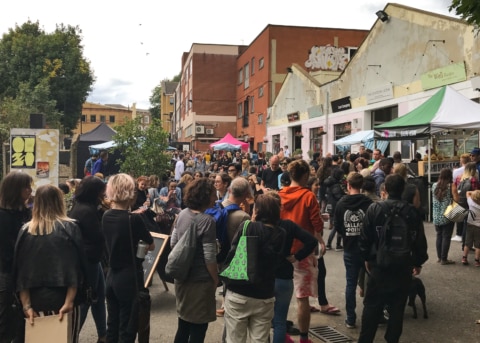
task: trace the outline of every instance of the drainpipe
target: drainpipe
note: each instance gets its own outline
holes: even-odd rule
[[[325,110],[326,108],[325,115],[325,130],[324,130],[327,134],[324,135],[324,145],[322,153],[322,157],[325,156],[325,147],[327,147],[328,139],[328,131],[329,133],[328,124],[329,106],[328,107],[329,101],[329,91],[327,91],[326,94],[326,103]]]

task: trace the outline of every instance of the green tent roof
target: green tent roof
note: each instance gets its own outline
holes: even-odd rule
[[[446,87],[444,86],[435,94],[421,105],[405,115],[383,124],[376,126],[375,125],[375,129],[386,129],[407,127],[424,126],[430,124],[432,120],[436,115],[438,110],[442,103],[445,93]]]

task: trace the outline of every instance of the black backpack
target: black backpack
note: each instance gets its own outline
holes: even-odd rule
[[[414,240],[416,232],[412,228],[412,223],[409,214],[410,205],[402,201],[391,205],[385,202],[377,202],[382,208],[385,218],[385,222],[381,228],[377,228],[378,242],[376,257],[377,266],[381,269],[388,269],[398,267],[405,267],[412,266],[413,262],[412,255],[412,243]]]

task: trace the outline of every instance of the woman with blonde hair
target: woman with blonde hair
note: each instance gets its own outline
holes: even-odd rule
[[[140,214],[141,209],[130,213],[129,208],[134,203],[136,186],[132,177],[122,172],[111,177],[107,184],[106,195],[111,202],[111,208],[104,213],[102,220],[103,229],[110,266],[106,280],[107,324],[107,342],[134,342],[136,337],[138,318],[138,311],[133,311],[134,300],[138,290],[146,291],[143,281],[143,259],[135,258],[135,263],[132,254],[138,251],[140,240],[147,244],[147,250],[154,250],[153,238],[145,226]]]
[[[13,260],[15,244],[18,234],[21,228],[31,217],[31,212],[26,203],[32,194],[32,190],[31,186],[33,181],[31,176],[22,172],[13,171],[6,175],[0,184],[0,276],[0,337],[8,341],[12,340],[15,336],[19,338],[22,334],[24,323],[19,319],[16,323],[12,306],[14,298],[13,279]]]
[[[59,188],[52,185],[42,185],[36,190],[34,207],[32,213],[32,220],[25,225],[18,237],[15,254],[15,260],[16,288],[19,293],[25,317],[30,325],[34,325],[34,318],[39,316],[40,311],[48,315],[59,315],[59,320],[63,320],[64,315],[73,311],[73,317],[70,334],[73,342],[78,342],[79,322],[79,304],[76,300],[77,290],[84,278],[83,271],[85,260],[81,232],[74,220],[67,217],[63,197],[63,193]]]
[[[250,164],[248,159],[243,159],[242,162],[241,167],[242,165],[242,170],[240,175],[246,177],[248,177],[249,174]]]

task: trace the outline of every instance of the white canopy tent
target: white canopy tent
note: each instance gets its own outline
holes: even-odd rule
[[[340,150],[346,150],[348,146],[358,144],[364,144],[366,148],[373,150],[375,148],[379,149],[384,153],[389,143],[388,141],[376,141],[375,143],[374,136],[374,130],[363,130],[344,137],[340,139],[333,141],[333,144],[339,147],[346,147]]]

